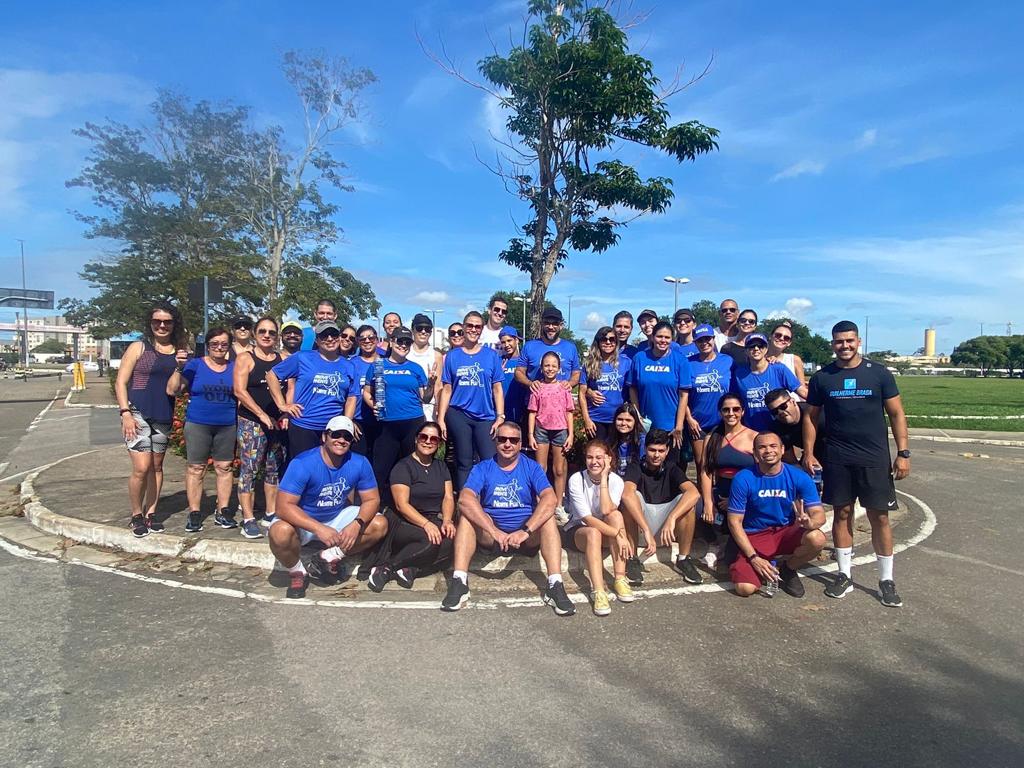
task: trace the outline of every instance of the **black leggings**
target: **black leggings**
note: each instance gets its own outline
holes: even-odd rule
[[[453,555],[454,543],[452,539],[443,538],[440,545],[431,544],[423,529],[403,519],[395,527],[391,538],[390,547],[391,553],[388,562],[394,570],[409,567],[438,570],[449,567]],[[427,518],[440,527],[440,520],[431,516]]]
[[[391,471],[400,459],[411,454],[415,444],[415,436],[426,419],[422,416],[409,419],[379,422],[380,429],[373,446],[372,464],[382,502],[391,503],[389,479]]]
[[[322,443],[322,429],[318,430],[314,430],[298,426],[290,421],[287,432],[288,452],[288,459],[289,461],[301,453],[312,448],[319,447]]]

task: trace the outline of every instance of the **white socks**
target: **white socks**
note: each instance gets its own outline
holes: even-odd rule
[[[324,549],[320,554],[321,558],[328,563],[332,563],[345,557],[344,551],[338,546],[334,546]]]
[[[548,575],[548,586],[550,587],[557,583],[559,583],[563,581],[562,577],[560,573]]]
[[[893,564],[894,556],[892,555],[886,556],[876,555],[876,559],[879,577],[879,581],[889,581],[893,580]]]
[[[837,547],[835,551],[837,559],[839,572],[851,577],[852,559],[852,547],[841,548]]]
[[[462,570],[454,570],[453,573],[453,578],[461,580],[464,584],[468,584],[468,575],[466,571]]]
[[[300,557],[294,566],[289,567],[289,573],[299,573],[306,574],[306,569]]]

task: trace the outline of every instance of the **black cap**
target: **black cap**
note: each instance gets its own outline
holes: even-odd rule
[[[418,326],[427,326],[433,329],[433,324],[430,318],[426,315],[421,313],[416,313],[412,319],[411,325],[414,329]]]
[[[542,321],[559,323],[563,322],[563,317],[561,311],[554,307],[549,307],[544,310],[541,317]]]
[[[397,341],[401,339],[408,339],[411,343],[413,339],[413,333],[408,327],[400,326],[393,330],[390,337],[393,341]]]
[[[651,309],[645,309],[641,311],[637,317],[637,322],[639,322],[644,318],[649,316],[657,320],[658,316],[657,312]]]
[[[694,316],[692,310],[685,308],[680,308],[674,313],[673,318],[673,323],[678,323],[682,317],[687,317],[693,320]]]

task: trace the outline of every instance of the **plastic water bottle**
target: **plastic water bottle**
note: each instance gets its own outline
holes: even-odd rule
[[[384,376],[384,361],[379,355],[374,364],[374,412],[378,420],[383,414],[386,407],[386,398]]]
[[[813,481],[820,497],[823,487],[823,474],[822,467],[817,464],[813,466]]]
[[[779,582],[777,578],[772,578],[765,582],[762,589],[762,594],[768,598],[772,598],[777,593],[779,586]],[[771,560],[770,563],[773,568],[777,568],[777,564],[776,560]]]

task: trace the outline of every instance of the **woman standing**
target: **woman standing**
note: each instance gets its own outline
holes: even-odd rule
[[[584,365],[579,388],[579,403],[587,436],[607,441],[613,430],[614,414],[624,401],[624,383],[631,364],[630,359],[620,351],[617,336],[611,327],[603,326],[596,332]]]
[[[354,373],[354,386],[358,388],[359,395],[354,413],[352,418],[361,433],[359,438],[352,446],[351,451],[366,456],[372,463],[372,459],[375,443],[380,431],[380,425],[376,415],[371,408],[365,405],[362,395],[364,386],[373,380],[373,370],[380,355],[377,344],[378,338],[375,328],[370,325],[361,325],[355,333],[359,353],[350,359]]]
[[[745,345],[747,337],[756,331],[758,319],[757,313],[751,309],[744,309],[740,313],[736,323],[736,335],[721,348],[719,352],[732,358],[735,366],[741,366],[747,364]]]
[[[503,386],[506,420],[515,423],[522,425],[526,414],[526,407],[529,391],[520,382],[515,379],[515,372],[520,356],[520,338],[515,328],[508,324],[499,331],[499,346],[504,376]]]
[[[628,382],[631,400],[642,416],[650,420],[651,428],[664,430],[671,433],[674,448],[677,453],[683,442],[683,431],[689,391],[692,384],[688,360],[681,354],[671,350],[674,332],[668,322],[659,322],[652,331],[650,348],[639,350],[633,359]]]
[[[254,326],[252,318],[246,315],[240,315],[232,319],[230,327],[231,329],[231,347],[228,353],[228,360],[234,360],[241,355],[248,353],[251,350],[253,342],[253,330]]]
[[[775,326],[769,338],[769,345],[767,357],[769,361],[780,363],[790,370],[803,385],[807,385],[804,362],[800,356],[786,351],[793,343],[793,326],[789,321],[783,320]],[[790,394],[798,401],[802,399],[797,393]]]
[[[439,398],[439,376],[442,366],[442,357],[440,352],[435,349],[432,343],[433,329],[433,321],[424,314],[419,313],[413,316],[412,331],[414,335],[413,342],[408,354],[408,359],[412,362],[418,363],[428,377],[433,373],[434,390],[431,399],[422,406],[424,417],[429,421],[433,421],[435,417],[436,404]]]
[[[387,480],[400,457],[409,455],[415,444],[415,436],[425,420],[421,406],[433,398],[435,378],[433,374],[428,377],[418,363],[408,360],[408,353],[413,342],[412,331],[400,326],[393,330],[389,355],[380,368],[369,377],[362,390],[363,405],[375,413],[380,422],[380,433],[375,442],[372,464],[383,503],[390,503]],[[378,375],[385,393],[382,402],[376,388]]]
[[[189,533],[203,530],[201,506],[203,495],[203,485],[208,463],[212,459],[216,475],[216,501],[215,524],[226,529],[238,527],[229,506],[233,480],[233,464],[235,449],[237,402],[234,396],[233,362],[227,358],[232,344],[229,332],[222,327],[208,330],[205,356],[189,360],[182,370],[173,374],[168,382],[167,395],[190,393],[185,419],[184,431],[187,467],[185,480],[189,511],[185,527]]]
[[[119,408],[122,432],[132,463],[132,473],[129,479],[130,529],[140,539],[152,531],[161,532],[165,527],[153,518],[162,487],[164,459],[172,424],[174,400],[167,392],[168,380],[187,362],[186,333],[179,311],[170,303],[161,301],[153,305],[146,318],[141,341],[133,342],[124,353],[115,383],[115,393]]]
[[[388,534],[377,554],[368,579],[369,589],[380,592],[387,582],[394,578],[404,588],[411,588],[417,575],[426,569],[437,570],[446,568],[452,556],[456,529],[454,522],[455,504],[452,480],[446,464],[435,457],[441,438],[440,426],[435,422],[424,422],[417,431],[414,451],[395,465],[389,477],[394,506],[394,519],[389,512]]]
[[[704,323],[693,332],[698,353],[689,357],[690,368],[693,384],[688,401],[687,423],[698,474],[701,470],[704,441],[708,433],[717,426],[721,419],[719,412],[719,401],[722,395],[729,391],[733,362],[731,358],[716,352],[714,328]]]
[[[480,346],[479,337],[484,324],[480,312],[470,312],[465,317],[462,325],[465,333],[463,345],[450,350],[446,356],[442,376],[442,389],[438,412],[438,420],[443,438],[451,433],[457,461],[456,488],[461,489],[472,468],[474,453],[481,459],[491,458],[496,453],[492,435],[505,418],[503,384],[504,374],[500,360],[494,349]]]
[[[241,463],[238,485],[238,497],[242,515],[241,534],[247,538],[258,538],[262,536],[254,516],[254,492],[256,475],[262,468],[266,509],[265,518],[272,520],[276,513],[276,498],[279,479],[284,463],[283,436],[278,426],[280,415],[267,386],[267,374],[282,358],[277,350],[278,328],[277,321],[269,316],[258,319],[255,328],[255,345],[250,353],[240,355],[235,361],[233,381],[235,397],[238,403],[237,438],[239,456]]]

